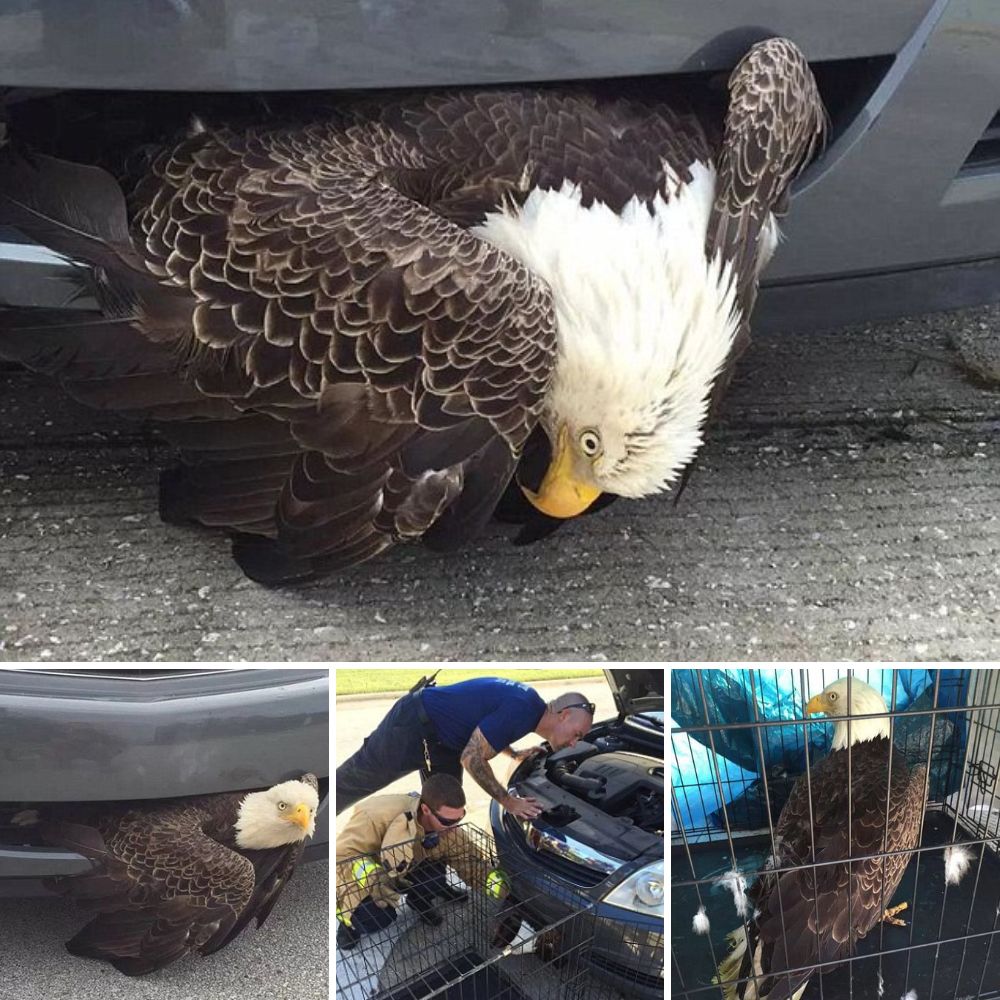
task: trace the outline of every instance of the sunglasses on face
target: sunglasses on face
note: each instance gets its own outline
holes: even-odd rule
[[[453,826],[461,822],[465,817],[465,811],[463,810],[462,816],[454,819],[448,819],[439,815],[428,805],[427,808],[438,822],[444,826]]]

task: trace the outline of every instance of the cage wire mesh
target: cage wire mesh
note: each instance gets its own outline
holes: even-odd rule
[[[508,861],[500,867],[492,838],[475,826],[464,824],[442,837],[440,849],[429,859],[416,840],[385,849],[377,859],[369,855],[337,863],[337,920],[358,930],[354,946],[337,948],[336,1000],[598,1000],[621,996],[595,979],[589,962],[595,935],[595,908],[591,901],[572,892],[537,867],[518,869]],[[441,900],[442,880],[452,892],[468,893],[466,899]],[[380,929],[371,919],[375,899],[383,904]],[[438,925],[427,924],[422,915],[429,906],[441,919]],[[360,885],[356,875],[370,872]],[[338,927],[338,942],[345,936]]]
[[[998,1000],[1000,996],[1000,889],[998,771],[1000,767],[1000,671],[985,669],[742,669],[671,671],[672,997],[771,1000],[836,1000],[853,997],[930,1000]],[[817,767],[832,752],[833,720],[826,715],[805,717],[806,703],[837,678],[869,684],[882,695],[888,710],[876,715],[889,722],[891,740],[905,762],[894,778],[887,754],[885,783],[923,774],[925,798],[911,849],[890,851],[890,831],[901,823],[881,795],[884,822],[875,851],[850,852],[856,819],[865,804],[852,801],[852,789],[866,758],[855,741],[846,746],[841,790],[848,798],[840,820],[841,848],[817,846],[816,838],[830,832],[836,788],[811,782]],[[712,983],[730,953],[733,931],[755,941],[762,887],[768,885],[782,928],[769,958],[781,975],[755,975],[752,962]],[[783,809],[799,780],[807,783],[809,848],[792,861],[774,833]],[[836,892],[824,896],[824,913],[813,898],[808,919],[785,925],[786,910],[799,913],[776,885],[827,886],[832,872],[843,875]],[[817,928],[828,927],[838,906],[847,924],[843,949],[821,942]],[[907,866],[891,898],[882,898],[895,857],[904,859]],[[905,900],[909,908],[895,916],[905,927],[881,919],[881,911]],[[862,895],[861,875],[873,871],[878,900]],[[968,852],[968,867],[961,873],[951,848],[958,843]],[[862,935],[863,902],[868,903],[875,923]],[[844,724],[853,728],[870,716],[852,713]],[[808,934],[807,960],[792,961]]]

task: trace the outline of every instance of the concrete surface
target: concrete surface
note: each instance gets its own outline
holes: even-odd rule
[[[972,659],[996,657],[1000,632],[1000,391],[972,375],[953,346],[1000,339],[1000,309],[992,307],[827,333],[761,335],[750,352],[680,505],[665,497],[618,504],[527,550],[509,546],[507,529],[497,525],[476,546],[447,557],[408,547],[330,580],[297,590],[267,591],[244,579],[229,558],[227,540],[211,532],[162,525],[156,514],[157,470],[171,460],[167,449],[115,415],[92,413],[71,403],[45,381],[21,372],[0,375],[0,652],[7,659],[327,659],[331,660],[624,659]]]
[[[262,928],[252,925],[223,950],[209,957],[189,956],[151,975],[130,979],[106,963],[72,957],[62,945],[87,922],[87,915],[66,899],[53,898],[22,900],[0,899],[0,974],[5,984],[0,992],[6,1000],[216,1000],[276,1000],[293,997],[297,1000],[328,1000],[330,959],[329,890],[330,866],[326,861],[301,866]]]

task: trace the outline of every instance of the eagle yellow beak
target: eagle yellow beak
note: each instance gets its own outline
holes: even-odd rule
[[[820,694],[812,697],[806,705],[805,710],[807,715],[822,713],[826,713],[827,709],[824,697]]]
[[[299,803],[287,818],[289,822],[293,823],[299,826],[304,830],[308,830],[310,823],[310,812],[308,807],[303,803]]]
[[[532,505],[549,516],[560,518],[569,518],[581,514],[600,496],[601,490],[593,485],[583,482],[575,475],[573,450],[570,445],[567,429],[564,424],[559,433],[554,456],[537,493],[522,486],[522,490]]]

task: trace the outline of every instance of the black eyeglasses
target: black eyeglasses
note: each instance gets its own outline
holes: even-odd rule
[[[465,817],[465,811],[463,810],[463,815],[455,819],[448,819],[441,816],[434,811],[430,806],[425,803],[428,809],[437,821],[444,826],[453,826],[461,822]]]
[[[577,708],[585,709],[592,715],[594,715],[596,711],[596,707],[595,703],[586,702],[564,706],[562,710],[567,710]]]

